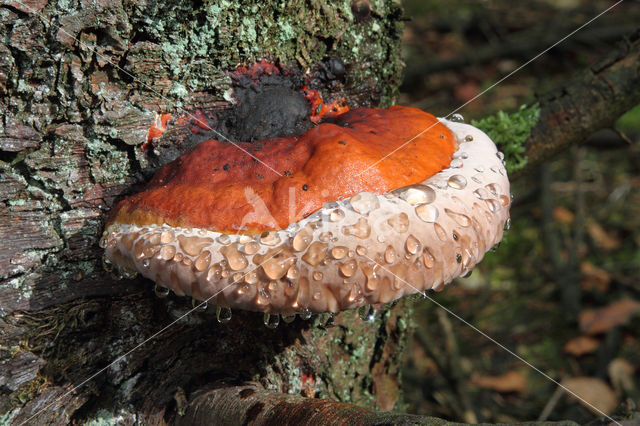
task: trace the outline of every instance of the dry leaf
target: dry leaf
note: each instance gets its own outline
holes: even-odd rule
[[[601,417],[603,412],[608,415],[618,406],[618,400],[613,390],[601,379],[589,377],[576,377],[562,380],[562,385],[570,390],[573,394],[569,393],[569,396],[579,402],[594,413]]]
[[[589,262],[585,261],[580,264],[580,270],[582,275],[581,288],[585,290],[596,290],[603,293],[608,290],[611,279],[610,274],[605,270],[597,267]]]
[[[592,335],[602,333],[623,324],[627,323],[630,319],[640,308],[640,303],[630,299],[624,299],[612,303],[603,308],[597,309],[593,309],[582,311],[579,315],[579,323],[581,332]]]
[[[559,206],[554,208],[552,215],[555,221],[559,222],[559,223],[567,225],[573,223],[574,219],[574,214],[569,210],[563,207]]]
[[[626,360],[622,358],[616,358],[611,361],[608,366],[608,373],[614,387],[618,392],[622,390],[629,394],[635,387],[633,376],[635,372],[634,366]]]
[[[476,376],[472,377],[470,382],[471,384],[485,389],[489,389],[504,393],[512,392],[521,393],[525,390],[527,383],[527,377],[521,373],[514,371],[510,371],[500,376]]]
[[[587,224],[587,231],[591,238],[598,247],[605,251],[609,251],[618,248],[621,244],[620,240],[616,236],[611,233],[607,233],[597,222],[592,221]]]
[[[574,338],[567,342],[564,347],[564,351],[574,356],[582,356],[582,355],[594,352],[598,348],[600,341],[592,337],[584,336],[580,336],[575,338]]]

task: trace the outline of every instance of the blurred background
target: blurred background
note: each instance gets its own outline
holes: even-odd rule
[[[607,414],[638,411],[640,392],[640,105],[621,117],[614,127],[592,135],[583,145],[574,147],[513,181],[512,225],[498,250],[487,255],[469,278],[459,279],[433,298]],[[590,0],[488,1],[403,0],[408,20],[404,34],[405,80],[398,103],[415,106],[439,116],[445,116],[615,2]],[[468,422],[510,422],[532,420],[571,420],[584,424],[601,416],[585,403],[558,391],[558,386],[428,300],[416,302],[416,330],[407,353],[403,376],[406,411]],[[502,111],[513,112],[521,105],[535,103],[536,96],[567,83],[575,73],[589,66],[640,24],[640,1],[627,0],[460,111],[468,122]]]

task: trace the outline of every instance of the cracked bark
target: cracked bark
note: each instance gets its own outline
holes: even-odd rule
[[[156,112],[183,112],[184,105],[215,111],[226,106],[223,95],[229,84],[225,71],[268,55],[279,62],[317,73],[324,59],[339,56],[348,64],[349,74],[345,82],[313,80],[324,95],[346,96],[352,105],[389,104],[400,80],[399,44],[402,14],[393,1],[381,2],[368,19],[354,20],[349,11],[350,2],[294,1],[284,13],[278,9],[279,2],[263,1],[254,12],[231,0],[221,12],[181,2],[163,2],[161,9],[153,3],[104,1],[50,4],[44,1],[1,3],[0,17],[0,239],[0,419],[55,424],[95,419],[158,424],[187,421],[205,415],[213,422],[221,401],[230,401],[230,411],[218,420],[234,422],[256,412],[233,398],[250,388],[253,399],[309,420],[318,419],[316,408],[338,421],[357,419],[374,423],[415,421],[416,417],[378,413],[368,409],[394,409],[399,399],[399,368],[410,319],[410,304],[406,301],[381,309],[374,322],[363,321],[352,311],[337,316],[334,327],[324,327],[321,317],[313,322],[298,320],[274,331],[264,328],[260,314],[235,313],[229,325],[218,324],[211,310],[190,315],[133,352],[127,352],[192,308],[190,302],[176,297],[154,298],[151,282],[140,280],[116,281],[103,270],[98,242],[107,212],[117,199],[134,190],[152,170],[141,148]],[[530,144],[532,162],[537,161],[537,149],[547,154],[572,142],[551,145],[534,132]],[[235,381],[257,381],[260,385],[230,385],[211,390],[211,383],[229,383],[229,376]],[[323,400],[303,399],[302,395],[346,401],[365,408]],[[276,417],[255,417],[256,424]],[[103,372],[85,383],[85,379],[107,367]],[[282,40],[288,30],[295,36]]]

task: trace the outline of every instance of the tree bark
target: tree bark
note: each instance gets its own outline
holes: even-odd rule
[[[122,417],[127,422],[163,423],[176,414],[180,394],[189,398],[197,389],[217,379],[255,380],[271,391],[336,399],[374,408],[393,409],[398,401],[400,360],[406,336],[408,304],[382,308],[374,321],[362,321],[354,311],[338,317],[333,326],[324,326],[329,318],[300,319],[272,330],[264,327],[262,315],[236,311],[228,325],[216,322],[215,307],[189,315],[134,351],[128,352],[191,309],[191,301],[172,296],[161,300],[153,294],[153,283],[145,280],[116,280],[103,269],[99,240],[107,213],[117,200],[136,190],[156,168],[142,147],[157,113],[171,113],[178,118],[199,109],[214,114],[230,106],[225,94],[233,81],[229,74],[239,65],[250,65],[264,58],[282,68],[307,76],[309,85],[329,101],[343,97],[353,106],[384,106],[393,103],[401,75],[400,45],[402,10],[391,0],[352,10],[351,2],[300,1],[225,2],[206,4],[198,2],[97,1],[57,2],[17,0],[0,2],[0,273],[0,422],[50,424]],[[344,74],[331,75],[330,65],[336,61],[344,65]]]
[[[218,324],[214,308],[181,317],[191,309],[191,302],[177,297],[155,298],[152,283],[143,279],[116,280],[103,269],[99,240],[107,213],[116,201],[143,183],[154,168],[142,147],[157,112],[181,115],[200,109],[215,112],[230,106],[224,96],[231,83],[228,72],[266,57],[282,66],[309,72],[310,81],[327,99],[345,97],[353,107],[392,104],[400,79],[401,63],[399,50],[402,12],[392,0],[353,9],[351,2],[292,1],[282,10],[281,2],[266,0],[249,7],[234,1],[205,6],[198,2],[90,1],[49,3],[45,0],[2,1],[0,12],[0,256],[0,422],[54,424],[92,420],[158,424],[194,421],[204,415],[213,422],[219,410],[215,402],[236,397],[236,418],[217,419],[232,422],[274,412],[257,411],[254,404],[239,404],[237,397],[255,391],[248,399],[287,411],[299,410],[312,420],[315,408],[350,418],[372,419],[370,424],[410,421],[414,418],[375,413],[367,409],[398,409],[400,391],[399,368],[411,317],[411,301],[404,300],[395,305],[379,307],[374,321],[361,320],[356,312],[341,313],[332,325],[328,316],[296,321],[273,330],[264,327],[262,315],[236,311],[228,324]],[[326,60],[340,58],[347,70],[344,80],[326,78]],[[535,150],[551,151],[532,134],[531,157],[536,159]],[[232,383],[256,381],[252,388]],[[301,395],[338,401],[301,399]],[[211,383],[228,383],[211,390]],[[276,418],[262,416],[255,423]]]
[[[593,133],[604,128],[610,128],[621,115],[640,103],[640,28],[638,28],[601,59],[588,68],[574,76],[562,86],[546,94],[539,96],[540,116],[526,143],[527,166],[523,171],[532,170],[543,161],[571,145],[582,143]]]

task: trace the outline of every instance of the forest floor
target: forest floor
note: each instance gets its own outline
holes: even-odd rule
[[[468,422],[507,422],[539,420],[572,420],[582,424],[603,416],[588,404],[608,414],[636,410],[640,399],[640,105],[618,120],[614,129],[598,132],[582,145],[568,150],[512,183],[513,201],[511,228],[497,251],[489,253],[469,278],[459,279],[432,298],[478,329],[474,329],[427,300],[416,302],[416,329],[403,371],[404,395],[408,412]],[[410,1],[404,1],[408,18],[404,37],[406,77],[398,103],[416,106],[440,116],[445,116],[611,5],[610,1],[567,0],[561,1]],[[520,105],[534,103],[536,94],[542,94],[570,80],[573,73],[590,65],[640,22],[638,2],[624,2],[458,111],[468,120],[485,117],[500,110],[513,111]],[[525,360],[529,366],[477,331],[482,331]],[[581,396],[581,401],[564,393],[549,377]]]

